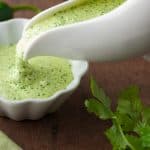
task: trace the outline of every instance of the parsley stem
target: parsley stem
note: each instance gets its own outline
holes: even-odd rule
[[[119,130],[120,133],[123,139],[129,147],[131,150],[136,150],[133,146],[128,140],[124,134],[121,126],[120,125],[120,124],[116,116],[113,116],[112,118],[116,125]]]
[[[30,10],[36,13],[39,13],[40,11],[40,9],[34,6],[26,5],[16,5],[18,6],[13,6],[12,8],[14,12],[22,10]]]

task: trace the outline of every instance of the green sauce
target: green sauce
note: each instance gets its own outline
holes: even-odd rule
[[[58,27],[83,21],[97,17],[109,12],[123,3],[126,0],[80,0],[81,2],[74,5],[72,7],[66,8],[57,12],[52,15],[45,16],[45,17],[35,24],[34,25],[27,29],[25,36],[26,38],[31,39],[44,32],[51,29]]]
[[[16,55],[16,46],[14,45],[12,46],[1,46],[0,49],[0,95],[8,99],[13,100],[18,100],[32,98],[46,98],[52,95],[56,92],[62,89],[65,89],[69,83],[73,80],[73,77],[70,64],[67,60],[59,58],[53,57],[39,57],[33,58],[29,61],[25,61],[21,58]],[[61,26],[90,19],[104,14],[112,10],[118,6],[126,0],[81,0],[80,3],[76,3],[76,5],[66,8],[55,13],[56,14],[46,16],[41,20],[29,28],[23,36],[19,44],[19,50],[24,51],[26,47],[26,44],[32,40],[40,34],[48,30]]]
[[[16,52],[15,54],[16,46],[14,45],[10,46],[0,46],[0,95],[5,98],[11,100],[18,100],[32,98],[46,98],[52,95],[56,92],[62,89],[65,89],[69,83],[73,80],[73,77],[70,63],[65,59],[47,56],[48,57],[42,57],[42,56],[30,59],[28,62],[24,62],[24,61],[16,57]]]

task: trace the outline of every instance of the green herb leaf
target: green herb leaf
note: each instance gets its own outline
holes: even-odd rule
[[[150,148],[150,125],[146,123],[142,122],[141,122],[136,126],[135,130],[137,134],[138,132],[138,134],[140,137],[142,144],[143,148],[144,147]]]
[[[103,89],[98,87],[98,86],[95,80],[91,77],[91,81],[90,88],[91,86],[91,91],[94,97],[98,99],[100,102],[101,100],[101,104],[102,102],[106,107],[110,107],[110,100],[108,96],[107,97]]]
[[[136,150],[146,150],[142,147],[142,143],[139,137],[134,136],[130,135],[126,135],[127,140],[134,146]]]
[[[143,121],[150,125],[150,107],[144,107],[142,114]]]
[[[110,141],[113,146],[113,150],[119,150],[126,149],[127,145],[126,141],[124,140],[118,128],[114,125],[112,127],[108,129],[105,133],[107,137]]]
[[[87,109],[90,113],[94,113],[95,115],[104,120],[111,119],[113,124],[111,128],[108,129],[105,133],[107,137],[110,141],[113,147],[113,150],[149,150],[150,148],[150,108],[148,107],[144,107],[141,102],[141,100],[139,94],[140,91],[138,87],[134,86],[131,86],[121,91],[121,92],[118,99],[118,104],[115,112],[112,111],[110,107],[110,100],[108,96],[107,96],[102,88],[99,88],[96,82],[92,77],[91,80],[91,90],[94,97],[85,101],[85,105]]]
[[[112,113],[108,108],[98,101],[95,99],[93,98],[85,101],[85,105],[87,108],[88,112],[93,113],[98,117],[104,120],[109,119],[112,117]]]
[[[9,19],[13,18],[13,10],[7,3],[0,1],[0,21],[8,20]]]
[[[133,119],[129,116],[125,114],[121,114],[117,112],[116,111],[116,115],[118,119],[119,123],[124,131],[127,132],[132,131],[134,128],[137,122],[134,122],[134,120],[131,120]]]
[[[132,131],[136,125],[137,124],[137,120],[140,120],[141,117],[142,105],[139,94],[139,88],[135,86],[131,86],[127,88],[122,91],[121,92],[119,98],[117,109],[117,110],[116,114],[119,119],[119,121],[121,125],[123,128],[123,130],[128,131]]]
[[[119,100],[117,110],[118,111],[121,113],[125,114],[129,114],[132,117],[134,117],[134,115],[139,115],[142,110],[142,105],[141,100],[139,94],[140,91],[138,87],[136,86],[131,86],[121,91],[119,98]]]
[[[39,13],[41,10],[38,8],[34,6],[30,5],[23,5],[11,6],[6,3],[7,2],[0,1],[0,21],[3,21],[8,20],[13,18],[15,12],[18,11],[25,10],[32,11],[36,13]]]

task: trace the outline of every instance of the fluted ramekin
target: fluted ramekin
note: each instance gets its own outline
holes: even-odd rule
[[[18,121],[26,119],[36,120],[39,119],[46,114],[49,113],[56,111],[61,105],[72,93],[78,86],[82,77],[86,72],[88,68],[88,62],[84,61],[70,60],[70,63],[72,67],[73,76],[74,78],[71,83],[66,87],[68,88],[58,91],[51,96],[45,99],[34,99],[30,98],[28,99],[18,100],[12,101],[14,100],[8,100],[2,97],[0,97],[0,116],[5,116],[7,117]],[[7,45],[17,43],[21,36],[24,26],[28,21],[29,20],[25,19],[19,18],[21,19],[14,19],[7,21],[4,22],[0,22],[0,45]]]

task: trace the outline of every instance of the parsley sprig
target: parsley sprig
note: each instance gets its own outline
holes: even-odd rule
[[[4,21],[10,19],[11,19],[15,16],[14,15],[17,11],[21,11],[22,9],[22,11],[26,10],[36,12],[34,13],[39,13],[41,11],[38,7],[31,5],[18,5],[12,6],[1,0],[0,1],[0,21]]]
[[[110,98],[106,95],[103,89],[99,87],[95,80],[92,77],[91,80],[90,86],[93,97],[85,101],[85,105],[88,111],[88,112],[93,113],[98,117],[103,120],[108,120],[108,119],[112,121],[112,126],[108,129],[105,132],[105,134],[110,141],[113,147],[113,150],[149,150],[150,148],[150,107],[147,106],[147,107],[142,104],[139,94],[140,93],[140,89],[136,86],[131,86],[121,91],[118,98],[118,104],[116,108],[116,111],[112,111],[111,106],[111,102]]]

